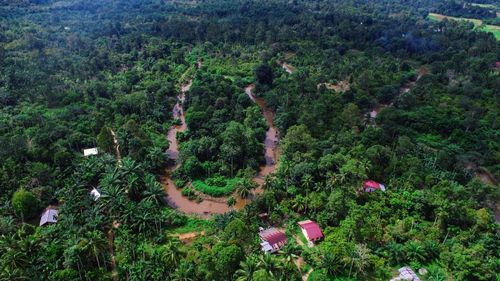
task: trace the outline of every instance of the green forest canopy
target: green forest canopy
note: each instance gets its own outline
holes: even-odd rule
[[[429,271],[422,280],[498,280],[498,226],[494,219],[500,174],[499,109],[499,43],[492,34],[461,22],[427,20],[430,11],[463,18],[476,18],[497,26],[490,7],[444,1],[272,0],[211,0],[207,1],[111,0],[22,0],[0,2],[0,247],[0,280],[300,280],[309,271],[309,280],[389,280],[402,265]],[[274,113],[274,122],[280,133],[278,168],[266,181],[263,192],[243,209],[205,219],[184,214],[166,204],[161,178],[170,161],[165,152],[169,145],[165,134],[176,121],[171,116],[181,84],[192,78],[193,82],[184,105],[188,130],[179,135],[179,167],[172,175],[180,187],[196,183],[199,192],[220,196],[248,195],[252,178],[265,162],[263,142],[268,128],[260,108],[244,93],[244,87],[255,83],[255,93]],[[284,229],[290,243],[275,255],[261,254],[257,229],[271,226]],[[297,220],[316,220],[326,236],[313,248],[301,246]],[[59,207],[58,223],[38,227],[40,215],[47,206]],[[362,193],[360,184],[368,178],[385,184],[387,192]],[[99,147],[99,156],[83,158],[83,149]],[[190,232],[199,236],[187,243],[178,236]],[[102,194],[96,202],[89,193],[96,186]],[[295,68],[291,75],[281,67],[284,60]],[[121,159],[117,160],[113,133],[118,142]],[[294,262],[300,257],[303,262],[298,268]],[[477,0],[475,4],[496,4]],[[341,85],[343,90],[325,85]]]

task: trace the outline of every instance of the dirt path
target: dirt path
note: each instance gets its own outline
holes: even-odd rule
[[[114,130],[110,129],[110,131],[113,137],[113,140],[115,148],[115,155],[118,162],[121,162],[121,154],[119,148],[119,144],[116,137],[116,132],[115,134]]]
[[[199,232],[192,232],[184,233],[180,234],[180,233],[171,234],[170,236],[177,237],[181,242],[185,243],[189,243],[193,242],[195,238],[199,236],[203,236],[206,234],[205,231],[201,231]]]
[[[293,235],[294,238],[298,245],[302,246],[306,246],[305,245],[301,240],[300,237],[296,236],[298,235]]]
[[[291,74],[295,71],[295,67],[291,66],[291,65],[284,62],[282,63],[282,67],[287,73]]]
[[[313,270],[313,268],[310,268],[306,273],[302,274],[302,267],[304,263],[304,261],[302,257],[300,256],[294,260],[294,262],[299,271],[302,275],[302,279],[303,281],[307,281],[309,277]]]
[[[313,268],[311,268],[307,273],[302,276],[302,280],[305,281],[307,281],[309,277],[309,275],[313,272]]]
[[[475,175],[482,183],[495,186],[497,182],[493,176],[488,171],[483,168],[479,167],[475,172]],[[493,204],[495,221],[496,223],[500,223],[500,202],[497,202]]]
[[[406,93],[410,92],[411,88],[415,86],[415,85],[422,77],[428,73],[428,70],[424,67],[420,67],[418,70],[417,77],[413,80],[408,82],[404,85],[401,87],[399,96]],[[393,106],[393,105],[392,101],[390,104],[379,104],[369,112],[370,119],[374,120],[377,116],[384,108]]]
[[[114,229],[118,228],[119,224],[115,221],[114,221],[107,235],[109,252],[111,257],[112,277],[113,281],[118,281],[119,279],[116,263],[116,259],[114,253]]]
[[[349,90],[350,90],[350,86],[349,79],[344,79],[346,80],[342,80],[335,84],[331,83],[319,83],[317,86],[318,91],[322,85],[324,85],[326,89],[333,90],[338,93],[343,93]]]

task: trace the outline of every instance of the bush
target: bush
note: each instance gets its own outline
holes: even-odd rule
[[[31,192],[27,191],[23,188],[21,188],[14,193],[12,199],[12,204],[15,211],[17,215],[21,216],[22,219],[29,219],[34,217],[39,206],[38,200]]]
[[[204,181],[200,180],[196,180],[192,183],[194,188],[198,191],[211,196],[216,197],[221,197],[230,195],[234,190],[237,183],[241,182],[241,178],[237,178],[227,179],[220,176],[209,178]]]

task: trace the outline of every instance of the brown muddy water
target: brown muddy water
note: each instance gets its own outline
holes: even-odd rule
[[[175,182],[171,179],[171,174],[178,168],[179,164],[177,163],[166,168],[162,183],[167,194],[167,201],[170,206],[184,213],[204,217],[208,217],[214,214],[222,214],[235,209],[241,209],[248,203],[247,199],[237,198],[236,206],[230,207],[227,204],[227,198],[216,198],[205,195],[201,196],[204,200],[200,202],[193,201],[182,195],[182,191],[176,187]],[[253,193],[255,195],[261,193],[264,182],[266,176],[274,172],[276,168],[276,160],[278,157],[277,142],[278,144],[278,133],[276,128],[273,123],[273,113],[266,105],[263,99],[255,97],[253,93],[254,85],[250,85],[245,88],[245,92],[262,110],[266,121],[269,127],[264,143],[265,147],[265,165],[261,166],[260,170],[257,174],[254,179],[258,186]],[[181,123],[170,128],[167,134],[167,138],[170,144],[166,154],[173,160],[178,160],[179,149],[176,137],[178,132],[184,132],[187,128],[185,121],[185,113],[182,104],[184,102],[186,94],[189,90],[192,84],[192,79],[187,83],[181,86],[181,92],[177,98],[177,102],[174,107],[172,112],[174,119],[179,119]]]

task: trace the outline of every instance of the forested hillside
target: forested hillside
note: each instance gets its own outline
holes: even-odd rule
[[[422,0],[293,0],[175,0],[0,0],[0,280],[387,280],[397,277],[402,266],[411,267],[422,280],[499,280],[500,160],[500,44],[493,33],[485,32],[468,22],[428,19],[431,12],[483,20],[489,24],[498,24],[496,1],[461,2]],[[262,228],[284,233],[287,243],[274,253],[263,253]],[[312,244],[296,222],[311,220],[318,224],[322,238]],[[366,186],[376,182],[375,192]]]

